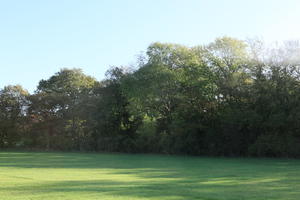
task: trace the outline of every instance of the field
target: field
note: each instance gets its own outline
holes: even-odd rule
[[[224,158],[189,157],[179,156],[110,154],[78,153],[42,153],[0,152],[0,200],[56,200],[133,199],[174,199],[231,200],[238,200],[242,199],[253,200],[265,200],[269,199],[300,200],[300,160],[284,159],[258,159]]]

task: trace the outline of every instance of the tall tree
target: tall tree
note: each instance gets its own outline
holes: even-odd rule
[[[78,150],[82,149],[86,141],[86,138],[83,130],[85,125],[86,121],[81,115],[85,105],[82,102],[86,96],[90,95],[94,87],[98,82],[93,78],[84,74],[81,69],[63,69],[51,77],[47,80],[40,81],[35,97],[35,102],[32,107],[32,111],[41,115],[44,122],[48,124],[47,132],[48,138],[55,136],[59,132],[64,135],[68,145],[64,144],[63,146],[69,146]],[[47,148],[51,148],[50,140],[48,140]],[[61,123],[56,124],[57,120]],[[56,129],[56,134],[54,133],[54,129]],[[56,126],[60,124],[61,127]]]
[[[27,97],[30,94],[19,85],[14,85],[16,86],[9,85],[0,90],[0,148],[7,147],[16,147],[17,143],[20,142],[20,139],[24,133],[24,121],[27,111],[28,101]]]

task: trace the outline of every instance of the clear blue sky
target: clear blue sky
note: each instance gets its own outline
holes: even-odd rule
[[[300,37],[300,0],[146,0],[25,0],[0,0],[0,88],[8,84],[20,84],[32,92],[41,78],[47,78],[64,67],[81,67],[85,73],[93,76],[98,79],[102,79],[106,70],[113,65],[127,65],[134,62],[138,53],[146,49],[149,44],[156,41],[179,43],[189,45],[196,45],[211,42],[214,38],[226,35],[244,39],[257,36],[269,40],[295,39]]]

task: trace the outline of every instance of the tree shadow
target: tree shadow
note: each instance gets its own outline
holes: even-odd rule
[[[73,180],[66,180],[62,179],[58,180],[53,179],[38,183],[28,180],[28,184],[15,186],[13,185],[0,186],[0,192],[9,192],[13,194],[62,194],[66,195],[71,194],[85,195],[92,194],[102,196],[115,196],[127,198],[166,199],[206,199],[204,200],[230,199],[300,199],[300,164],[299,160],[255,159],[200,158],[196,157],[167,156],[147,155],[107,154],[63,153],[0,153],[0,168],[19,168],[31,170],[31,168],[43,169],[43,170],[68,169],[73,170],[75,179]],[[90,177],[85,177],[80,180],[76,180],[77,172],[81,171],[90,171],[94,173],[105,173],[105,178],[93,177],[91,172]],[[29,178],[27,176],[14,178]]]

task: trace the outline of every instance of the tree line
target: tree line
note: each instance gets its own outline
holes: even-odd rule
[[[257,40],[244,41],[228,37],[222,37],[209,44],[192,47],[182,45],[165,43],[153,43],[139,59],[135,68],[114,67],[107,71],[105,79],[100,81],[83,73],[81,69],[63,69],[46,80],[40,81],[35,92],[31,95],[19,85],[10,85],[0,89],[0,148],[76,151],[93,151],[178,154],[224,156],[243,156],[300,157],[300,45],[296,42],[287,42],[270,47]]]

